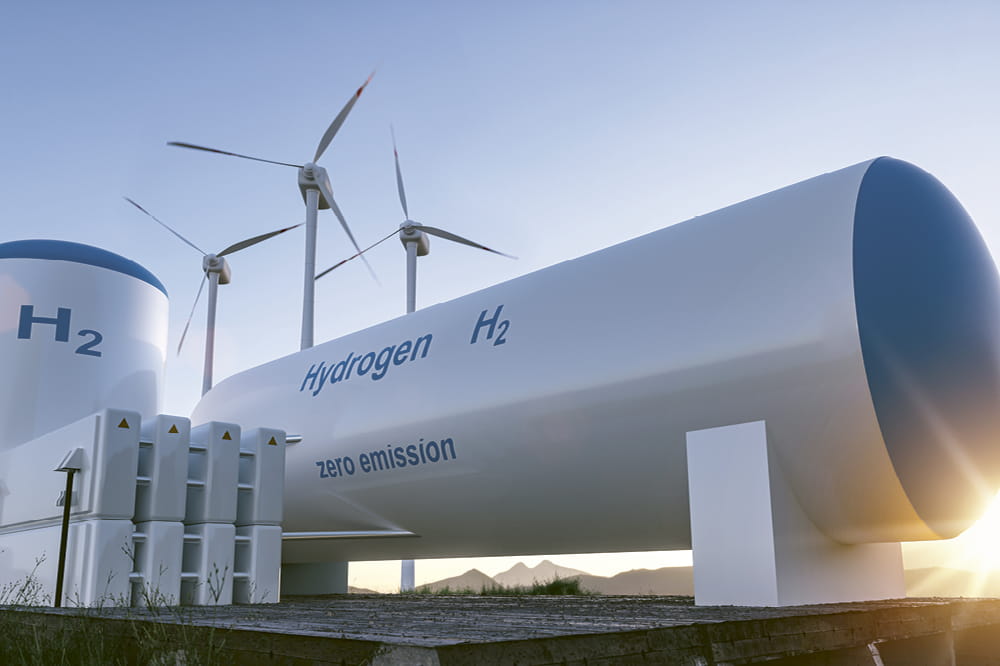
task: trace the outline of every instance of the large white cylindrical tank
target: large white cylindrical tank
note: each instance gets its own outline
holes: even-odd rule
[[[11,447],[68,424],[107,407],[138,411],[148,417],[158,412],[166,347],[168,302],[164,287],[149,271],[131,260],[92,246],[56,240],[23,240],[0,244],[0,361],[4,381],[0,382],[0,450]]]
[[[843,544],[952,537],[975,520],[1000,483],[1000,298],[996,268],[975,226],[955,198],[934,177],[903,161],[881,158],[823,175],[615,246],[323,344],[233,376],[205,395],[192,418],[281,427],[304,438],[288,450],[284,531],[404,530],[419,536],[405,539],[316,539],[285,542],[285,561],[307,561],[689,548],[690,538],[685,441],[688,431],[764,419],[775,459],[805,512],[824,533]]]

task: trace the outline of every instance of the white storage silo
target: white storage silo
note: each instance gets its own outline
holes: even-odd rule
[[[167,337],[168,298],[162,283],[141,265],[111,252],[83,244],[53,240],[22,240],[0,244],[0,365],[5,379],[0,385],[0,450],[5,450],[107,407],[134,410],[151,417],[158,411]]]

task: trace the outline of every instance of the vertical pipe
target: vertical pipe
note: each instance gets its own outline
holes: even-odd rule
[[[405,243],[407,263],[407,279],[406,310],[407,314],[415,312],[416,292],[416,268],[418,243],[416,239]]]
[[[319,204],[319,190],[315,187],[309,187],[306,191],[306,237],[302,321],[300,350],[313,347],[314,319],[314,301],[317,224],[317,216]]]
[[[400,592],[412,592],[415,588],[415,564],[414,560],[403,560],[401,563],[401,575]]]
[[[208,300],[208,308],[206,328],[205,353],[203,376],[202,395],[204,395],[211,389],[213,382],[214,346],[217,300],[220,272],[213,270],[208,270],[209,283]],[[220,262],[225,260],[220,258]]]
[[[73,491],[73,480],[76,469],[66,469],[67,478],[65,490],[59,554],[54,606],[61,607],[63,593],[68,537]]]

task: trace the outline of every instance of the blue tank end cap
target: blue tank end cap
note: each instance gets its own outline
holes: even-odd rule
[[[154,287],[167,296],[167,292],[163,284],[149,271],[139,264],[117,254],[92,246],[67,241],[53,240],[34,239],[14,241],[0,244],[0,259],[9,258],[21,258],[68,261],[105,268],[139,279]]]
[[[895,471],[915,510],[933,531],[950,537],[1000,483],[1000,285],[995,264],[974,223],[955,197],[935,177],[906,162],[882,157],[871,164],[860,185],[855,211],[853,248],[855,301],[862,356],[878,423]]]

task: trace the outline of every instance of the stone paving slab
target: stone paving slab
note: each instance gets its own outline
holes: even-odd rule
[[[951,637],[953,632],[1000,625],[1000,599],[916,599],[777,608],[699,607],[686,597],[498,597],[417,595],[339,595],[322,598],[293,598],[278,604],[253,606],[189,607],[177,610],[107,609],[82,613],[112,622],[127,620],[166,622],[221,629],[227,633],[226,646],[244,663],[497,664],[555,664],[643,663],[734,664],[823,653],[851,655],[871,644],[939,636]],[[82,611],[45,609],[47,618],[80,615]]]

